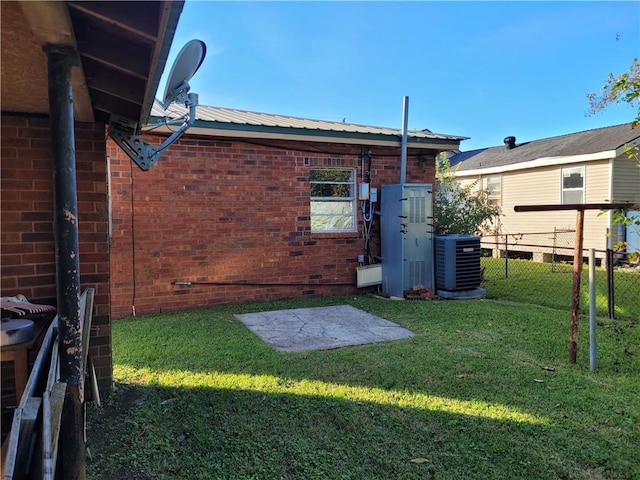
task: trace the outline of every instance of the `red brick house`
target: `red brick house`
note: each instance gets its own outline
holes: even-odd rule
[[[111,314],[113,318],[245,302],[356,292],[356,268],[364,255],[366,262],[380,255],[378,219],[365,223],[357,185],[368,179],[372,188],[400,182],[401,132],[395,129],[314,120],[222,108],[198,106],[195,123],[180,140],[163,153],[161,159],[146,172],[139,170],[115,144],[109,141],[107,154],[110,171],[110,270]],[[441,151],[457,149],[463,137],[414,130],[408,134],[406,183],[434,183],[434,158]],[[173,105],[165,112],[156,101],[144,140],[159,145],[175,127],[164,125],[164,117],[180,118],[187,109]]]

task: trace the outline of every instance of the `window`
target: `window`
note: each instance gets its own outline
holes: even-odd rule
[[[310,205],[311,221],[311,230],[315,232],[354,232],[356,228],[355,169],[319,168],[312,168],[310,174],[311,201]]]
[[[493,176],[489,176],[485,178],[485,187],[488,196],[489,204],[493,206],[501,206],[501,175],[495,175]]]
[[[571,204],[584,203],[584,166],[580,166],[578,167],[570,167],[562,168],[562,204]]]

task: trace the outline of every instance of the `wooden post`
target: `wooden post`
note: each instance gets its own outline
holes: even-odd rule
[[[575,243],[573,266],[573,281],[571,318],[569,344],[569,363],[576,363],[577,357],[577,343],[580,300],[580,287],[582,268],[583,246],[584,210],[581,209],[577,211]]]
[[[514,206],[514,211],[519,212],[529,212],[552,211],[575,210],[577,211],[575,248],[574,253],[572,303],[569,348],[569,363],[576,363],[577,353],[577,342],[579,311],[580,293],[580,284],[582,268],[584,213],[585,210],[598,210],[629,209],[634,207],[634,203],[626,202],[621,203],[617,202],[615,203],[564,204],[560,205],[518,205]]]

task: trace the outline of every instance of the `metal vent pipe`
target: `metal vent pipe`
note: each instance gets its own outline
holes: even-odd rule
[[[407,132],[409,101],[409,97],[404,95],[403,100],[403,111],[402,126],[401,149],[401,163],[400,184],[405,184],[406,180],[407,149]]]
[[[514,136],[508,136],[504,138],[504,143],[506,148],[509,149],[514,149],[516,146],[516,137]]]

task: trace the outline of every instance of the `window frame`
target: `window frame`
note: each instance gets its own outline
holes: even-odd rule
[[[561,167],[560,183],[560,187],[561,204],[584,204],[586,200],[586,169],[584,165],[572,165],[572,166]],[[582,181],[582,187],[565,187],[565,172],[569,171],[572,170],[579,170],[581,175]],[[574,193],[580,191],[581,193],[581,202],[573,202],[565,201],[565,193]]]
[[[487,193],[487,197],[490,205],[495,206],[502,207],[502,174],[494,174],[492,175],[488,175],[484,177],[484,188]],[[489,189],[489,179],[497,179],[499,187],[496,191]]]
[[[309,176],[310,212],[310,226],[311,232],[316,234],[329,233],[356,233],[358,228],[357,221],[358,221],[357,214],[357,194],[356,183],[357,175],[356,168],[352,167],[311,167]],[[314,229],[313,220],[314,216],[312,210],[312,204],[315,202],[320,203],[345,202],[349,201],[351,208],[351,218],[352,228],[344,229]],[[312,187],[315,184],[322,184],[349,185],[349,196],[342,196],[338,197],[322,196],[320,197],[311,195]],[[338,181],[318,181],[312,180],[314,170],[323,170],[346,171],[350,172],[350,181],[346,182]],[[336,217],[346,215],[335,214]]]

